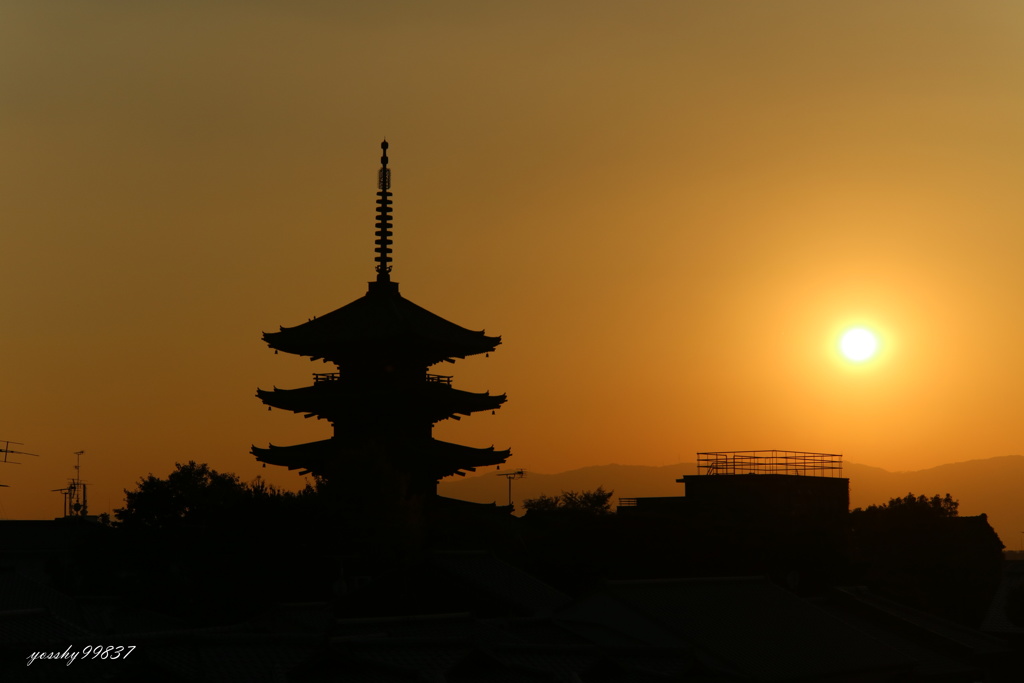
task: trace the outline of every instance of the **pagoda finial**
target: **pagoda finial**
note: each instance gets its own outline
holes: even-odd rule
[[[387,168],[388,159],[387,155],[388,143],[385,139],[381,144],[382,153],[381,160],[381,167],[378,174],[376,241],[377,282],[390,282],[391,260],[391,212],[390,188],[391,182],[391,171]]]

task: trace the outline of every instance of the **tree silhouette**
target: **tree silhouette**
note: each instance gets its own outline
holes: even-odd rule
[[[611,515],[610,500],[613,492],[599,487],[592,491],[564,491],[554,497],[545,495],[523,501],[526,514],[522,517],[521,533],[528,551],[526,569],[545,581],[570,594],[583,590],[607,577],[608,549],[607,539],[615,521],[615,515]]]
[[[953,499],[950,493],[946,493],[943,498],[937,494],[930,498],[924,495],[916,496],[912,493],[908,493],[906,497],[902,498],[898,497],[890,499],[885,505],[872,505],[862,512],[860,508],[854,509],[854,513],[865,512],[870,515],[879,514],[906,514],[939,517],[954,517],[958,516],[959,501]]]
[[[598,516],[611,513],[610,500],[615,491],[604,491],[603,487],[599,487],[592,491],[564,491],[560,494],[555,496],[548,496],[543,494],[537,498],[524,500],[524,507],[529,513],[546,513],[559,512]]]
[[[977,517],[959,517],[958,503],[950,494],[930,497],[909,493],[904,498],[897,497],[884,504],[855,509],[850,514],[850,549],[859,575],[857,579],[877,591],[916,607],[967,623],[978,623],[998,583],[1003,545],[983,514]]]
[[[237,525],[244,519],[254,520],[280,514],[284,508],[294,507],[291,503],[315,496],[316,491],[310,486],[298,494],[280,490],[259,478],[249,483],[243,483],[237,475],[230,473],[221,473],[204,463],[190,461],[186,464],[176,463],[174,471],[164,480],[151,474],[141,479],[136,490],[125,490],[125,507],[114,510],[114,515],[120,526],[127,528],[168,529],[226,524]]]
[[[332,527],[323,510],[325,498],[311,486],[298,493],[282,491],[259,478],[246,484],[235,474],[219,472],[205,463],[178,463],[166,479],[150,475],[140,479],[136,490],[125,490],[125,507],[115,510],[119,536],[126,550],[119,569],[125,577],[124,592],[136,603],[148,609],[208,624],[246,618],[262,607],[251,599],[256,593],[268,599],[318,599],[327,594],[336,578],[335,543],[323,542],[324,530]]]
[[[186,523],[196,523],[207,521],[213,516],[217,516],[242,497],[245,487],[236,475],[220,473],[206,465],[190,461],[186,464],[176,463],[174,471],[164,480],[151,474],[139,480],[138,489],[133,491],[125,490],[125,507],[114,510],[115,517],[123,526],[143,526],[153,528],[166,528]]]

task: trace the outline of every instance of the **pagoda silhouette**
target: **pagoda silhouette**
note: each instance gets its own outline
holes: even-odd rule
[[[312,385],[294,389],[257,390],[257,397],[268,406],[326,420],[334,426],[332,438],[290,446],[253,447],[251,451],[258,461],[321,477],[341,501],[361,512],[397,513],[401,516],[422,512],[424,504],[435,498],[440,478],[506,462],[511,451],[469,447],[434,439],[431,430],[437,422],[482,411],[494,411],[506,401],[505,394],[473,393],[453,388],[451,376],[427,372],[434,365],[496,350],[502,338],[463,328],[409,301],[399,293],[398,283],[391,280],[392,226],[391,176],[387,155],[388,143],[384,140],[378,181],[376,229],[376,276],[364,296],[340,308],[302,324],[262,335],[264,340],[276,352],[292,353],[336,365],[337,372],[314,373]]]

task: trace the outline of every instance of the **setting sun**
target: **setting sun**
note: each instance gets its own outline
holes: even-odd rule
[[[845,332],[842,336],[839,345],[842,355],[850,361],[861,362],[868,360],[876,354],[878,349],[878,341],[875,334],[864,328],[853,328]]]

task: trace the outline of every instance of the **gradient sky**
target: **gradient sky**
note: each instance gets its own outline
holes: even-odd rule
[[[610,462],[657,465],[693,460],[696,451],[772,448],[842,453],[848,460],[898,471],[1024,451],[1024,352],[1024,3],[928,0],[616,2],[337,2],[317,1],[173,2],[8,0],[0,4],[0,327],[0,436],[42,456],[0,468],[0,517],[56,516],[79,449],[93,513],[121,505],[122,491],[150,472],[165,477],[176,461],[203,460],[218,469],[298,488],[299,475],[256,465],[249,445],[290,444],[328,437],[329,424],[266,408],[254,397],[256,386],[294,388],[330,367],[268,350],[260,334],[328,312],[362,295],[373,276],[374,192],[380,139],[389,138],[395,203],[395,278],[407,298],[463,326],[503,335],[497,354],[438,368],[464,389],[509,393],[501,411],[440,425],[434,434],[466,445],[512,447],[514,466],[545,473]],[[855,367],[837,355],[838,334],[852,323],[874,327],[883,342],[877,359]]]

